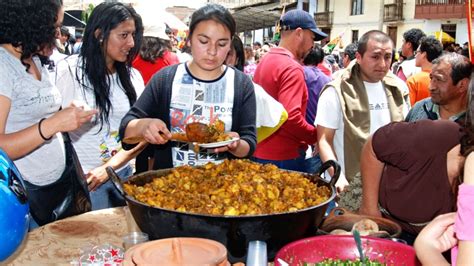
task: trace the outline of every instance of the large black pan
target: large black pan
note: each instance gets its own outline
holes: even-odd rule
[[[313,235],[321,222],[326,211],[328,203],[336,197],[335,185],[340,173],[340,166],[334,161],[325,162],[316,175],[306,175],[313,183],[328,187],[331,192],[330,198],[325,202],[315,206],[294,212],[248,216],[233,216],[205,215],[188,213],[154,207],[138,201],[124,192],[122,183],[112,168],[107,168],[108,174],[116,187],[125,198],[132,214],[137,224],[143,232],[147,233],[152,240],[173,237],[201,237],[216,240],[227,246],[229,259],[232,263],[240,261],[245,262],[248,243],[254,240],[260,240],[267,242],[268,257],[271,261],[279,249],[290,242]],[[138,185],[146,184],[154,178],[168,174],[172,169],[150,171],[130,177],[126,182]],[[319,176],[331,167],[335,169],[330,181],[326,181]]]

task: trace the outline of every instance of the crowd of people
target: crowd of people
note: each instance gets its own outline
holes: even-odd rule
[[[85,28],[79,48],[69,42],[70,34],[62,25],[64,13],[61,0],[5,1],[0,2],[0,114],[0,146],[17,165],[25,181],[40,189],[61,180],[66,168],[66,152],[63,132],[68,134],[80,161],[89,190],[93,210],[125,205],[113,187],[105,169],[111,166],[123,180],[133,174],[149,170],[220,162],[226,158],[247,158],[260,163],[272,163],[283,169],[313,173],[326,160],[336,160],[343,169],[336,185],[338,193],[345,193],[358,175],[362,178],[362,194],[358,208],[360,214],[385,217],[403,226],[402,238],[412,245],[418,235],[415,246],[423,263],[445,262],[440,254],[459,243],[458,263],[470,259],[465,250],[472,250],[473,228],[466,220],[471,218],[469,199],[474,177],[472,162],[474,104],[470,102],[473,94],[472,65],[461,49],[452,49],[419,29],[411,29],[404,33],[399,61],[395,62],[395,44],[387,34],[378,30],[367,31],[356,43],[348,44],[341,53],[326,54],[316,42],[329,37],[318,28],[312,15],[302,10],[288,10],[280,20],[280,38],[277,43],[244,45],[236,32],[236,24],[229,10],[217,4],[209,4],[198,9],[191,16],[185,50],[178,53],[173,45],[173,35],[167,25],[143,20],[132,7],[116,2],[106,2],[95,7]],[[226,132],[237,140],[221,147],[196,150],[190,143],[172,140],[172,133],[183,133],[187,124],[193,122],[213,123],[218,120],[224,123]],[[32,210],[31,230],[40,225]],[[136,162],[134,170],[129,162],[135,158]]]

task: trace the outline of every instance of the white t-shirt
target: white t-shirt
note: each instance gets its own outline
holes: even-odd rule
[[[39,122],[41,118],[49,117],[59,110],[61,103],[61,96],[56,86],[52,83],[47,69],[41,66],[39,58],[35,57],[33,59],[37,67],[41,72],[41,81],[36,80],[34,77],[26,72],[26,68],[19,60],[0,46],[0,94],[11,100],[11,105],[6,122],[5,131],[6,134],[19,131]],[[65,168],[65,157],[64,144],[62,136],[59,132],[51,140],[44,143],[27,155],[14,161],[24,179],[36,185],[44,185],[49,184],[59,179]]]
[[[170,110],[171,132],[184,132],[185,125],[192,122],[201,122],[207,124],[211,123],[218,119],[225,123],[225,131],[230,131],[232,123],[232,112],[234,96],[234,86],[235,70],[231,68],[227,67],[225,73],[217,79],[212,81],[206,81],[200,80],[194,77],[187,71],[186,64],[180,64],[177,69],[173,82]],[[188,165],[192,166],[205,164],[208,162],[220,163],[225,157],[221,154],[217,154],[208,149],[200,149],[198,153],[195,152],[190,144],[182,142],[173,142],[172,153],[173,167]]]
[[[333,145],[338,161],[342,168],[341,176],[345,176],[344,173],[344,123],[342,110],[339,98],[334,87],[328,87],[320,96],[318,103],[316,119],[315,120],[315,126],[320,125],[324,127],[336,130],[333,141]],[[364,81],[364,85],[367,92],[370,112],[370,134],[373,134],[376,130],[390,122],[391,118],[386,95],[382,82],[370,83]],[[403,105],[403,111],[404,117],[408,112],[407,105]]]
[[[406,79],[410,78],[411,76],[422,71],[420,67],[416,67],[416,61],[413,57],[413,59],[407,60],[402,61],[402,62],[399,67],[400,68],[401,68]]]
[[[105,123],[101,131],[100,128],[100,123],[97,123],[95,118],[78,129],[69,133],[70,136],[84,171],[86,173],[100,166],[109,160],[115,154],[122,149],[119,139],[118,131],[121,120],[131,107],[127,96],[122,88],[118,75],[116,73],[109,75],[110,83],[110,94],[111,108],[109,116],[110,129]],[[62,104],[63,108],[68,107],[73,100],[77,102],[85,103],[89,108],[96,109],[95,98],[92,90],[84,90],[80,85],[76,78],[76,72],[78,59],[78,55],[73,55],[58,63],[57,76],[56,83],[61,92],[63,99]],[[144,82],[138,70],[131,68],[131,80],[137,94],[137,99],[144,90]],[[91,86],[87,80],[87,87]]]

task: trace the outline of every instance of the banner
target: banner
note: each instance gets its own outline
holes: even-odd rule
[[[344,31],[340,33],[333,39],[329,42],[323,47],[322,48],[325,53],[328,54],[332,53],[333,50],[338,47],[341,48],[343,47],[342,40],[343,35],[344,35],[347,30],[346,28]]]

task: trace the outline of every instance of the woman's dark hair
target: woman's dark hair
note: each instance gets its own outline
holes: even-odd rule
[[[85,29],[80,54],[82,71],[75,74],[78,80],[84,89],[93,91],[95,98],[95,103],[99,110],[99,119],[101,124],[100,131],[105,123],[109,127],[109,114],[111,109],[110,92],[110,86],[111,82],[109,74],[111,74],[106,64],[106,49],[109,37],[110,31],[116,28],[121,23],[129,19],[133,19],[135,24],[134,46],[129,52],[128,57],[126,62],[121,62],[115,61],[114,64],[117,74],[123,89],[128,98],[130,105],[134,104],[137,98],[136,92],[131,81],[131,75],[130,71],[132,61],[138,53],[140,48],[143,34],[143,27],[141,18],[132,7],[123,4],[118,2],[104,2],[95,7],[91,14]],[[100,33],[96,35],[98,29]]]
[[[165,40],[155,37],[148,36],[144,36],[143,38],[143,42],[140,49],[139,54],[142,59],[146,61],[151,63],[155,63],[156,59],[162,57],[165,51],[170,49],[169,46],[170,41],[169,40]]]
[[[212,20],[221,24],[225,26],[230,32],[230,37],[234,36],[236,31],[236,24],[234,19],[230,12],[224,7],[218,4],[208,4],[196,10],[192,15],[189,27],[189,36],[193,36],[192,35],[195,29],[198,24],[203,21]]]
[[[237,60],[235,67],[236,68],[241,71],[245,70],[244,69],[245,60],[245,56],[243,44],[239,36],[235,34],[232,40],[232,48],[235,52]]]
[[[471,78],[470,80],[468,92],[468,101],[465,119],[464,123],[466,124],[464,129],[465,133],[461,140],[461,154],[467,157],[470,153],[474,151],[474,94],[474,78]]]
[[[24,63],[23,61],[31,56],[36,55],[45,48],[50,48],[54,47],[59,25],[56,25],[59,11],[62,6],[62,0],[35,0],[5,1],[1,0],[0,5],[0,44],[11,44],[15,47],[21,47],[21,61],[26,67],[27,72],[30,65]]]

